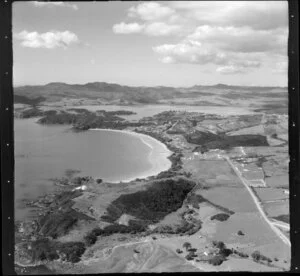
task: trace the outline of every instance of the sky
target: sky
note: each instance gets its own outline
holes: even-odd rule
[[[14,85],[36,85],[54,82],[76,83],[81,84],[89,82],[105,82],[136,86],[163,86],[186,87],[196,85],[212,85],[220,83],[232,85],[265,86],[287,86],[288,1],[193,1],[143,2],[139,1],[121,2],[117,1],[101,2],[31,2],[13,2],[13,59]]]

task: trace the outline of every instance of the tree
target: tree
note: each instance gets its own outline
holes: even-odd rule
[[[219,241],[213,241],[212,243],[214,247],[218,248],[220,250],[224,250],[226,247],[224,243],[225,242]]]
[[[215,266],[221,265],[223,263],[224,259],[222,256],[215,256],[208,261],[210,265],[211,264]]]
[[[192,243],[186,242],[183,244],[183,248],[185,248],[187,250],[191,248],[192,247],[191,244]]]
[[[97,240],[97,238],[96,234],[92,231],[93,232],[88,233],[84,238],[85,241],[88,246],[95,244]]]
[[[259,261],[261,258],[261,253],[259,251],[255,251],[251,254],[251,258],[252,257],[254,261]]]
[[[240,235],[244,235],[244,234],[240,229],[237,234]]]

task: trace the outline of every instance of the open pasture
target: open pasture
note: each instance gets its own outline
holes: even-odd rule
[[[264,203],[263,205],[266,212],[269,217],[276,217],[280,215],[289,214],[289,201],[280,201],[276,202]]]
[[[262,188],[254,188],[255,191],[259,198],[262,202],[268,201],[279,200],[288,200],[290,195],[283,192],[287,189],[273,188],[264,188],[260,187]]]

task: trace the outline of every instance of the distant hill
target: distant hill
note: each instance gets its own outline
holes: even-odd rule
[[[146,104],[157,103],[162,100],[169,100],[181,98],[192,98],[213,95],[220,95],[223,97],[228,94],[228,97],[238,97],[240,95],[252,97],[256,95],[259,96],[270,97],[268,96],[286,97],[287,87],[260,87],[234,86],[222,84],[207,86],[198,85],[187,88],[180,88],[162,86],[148,87],[135,87],[103,82],[95,82],[83,84],[69,84],[58,82],[54,82],[44,85],[26,86],[14,87],[15,103],[27,103],[32,102],[36,104],[43,101],[58,101],[64,98],[77,99],[85,98],[86,99],[96,99],[106,101],[108,102],[115,101],[134,103],[142,103]]]

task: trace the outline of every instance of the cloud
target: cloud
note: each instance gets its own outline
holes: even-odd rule
[[[141,25],[137,23],[129,23],[127,24],[123,22],[114,25],[113,28],[114,33],[121,34],[126,34],[139,33],[146,27],[143,25]]]
[[[221,66],[216,69],[216,72],[223,74],[242,74],[247,73],[253,69],[253,68],[257,68],[260,67],[260,63],[256,62],[249,62],[244,65],[236,65],[238,64],[231,65]]]
[[[170,1],[169,6],[186,17],[195,20],[202,25],[228,26],[229,25],[237,27],[243,27],[247,26],[257,30],[264,30],[273,29],[281,27],[286,27],[288,24],[288,5],[287,1],[174,1]]]
[[[34,1],[32,2],[35,7],[66,7],[71,8],[75,10],[78,10],[78,6],[76,4],[72,4],[64,2],[46,2]]]
[[[209,47],[203,46],[199,41],[187,40],[187,39],[177,44],[164,44],[159,46],[153,47],[153,51],[161,56],[159,60],[164,63],[179,63],[198,64],[202,65],[209,64],[223,65],[217,68],[217,72],[226,74],[233,73],[244,73],[248,71],[261,66],[261,63],[258,56],[246,53],[231,53],[221,52]]]
[[[174,14],[174,10],[170,7],[164,6],[156,2],[144,2],[146,3],[139,4],[136,6],[131,7],[128,11],[128,15],[129,17],[138,18],[142,20],[149,21],[160,20],[168,17]]]
[[[181,32],[181,27],[178,23],[181,19],[179,15],[171,8],[156,2],[145,2],[132,7],[128,9],[127,17],[134,18],[142,21],[142,23],[133,22],[129,23],[122,22],[114,25],[112,30],[117,34],[126,34],[139,33],[144,34],[150,36],[165,36],[177,34]]]
[[[152,47],[153,51],[158,55],[158,59],[163,63],[189,63],[202,65],[209,64],[214,64],[217,72],[221,74],[229,74],[246,73],[263,65],[275,68],[275,64],[287,56],[288,24],[288,1],[167,1],[165,2],[143,2],[133,6],[127,10],[127,16],[124,22],[114,25],[113,29],[115,33],[127,34],[134,33],[151,36],[168,36],[172,38],[172,42],[165,41],[164,44]],[[120,30],[116,32],[116,25]],[[130,23],[133,18],[136,22]],[[276,69],[278,71],[284,72],[284,70]]]
[[[159,46],[153,47],[153,51],[163,56],[162,61],[168,61],[168,63],[183,63],[206,64],[212,62],[221,62],[218,60],[223,58],[222,57],[209,49],[202,47],[201,43],[191,40],[186,40],[176,44],[164,44]]]
[[[231,26],[225,27],[204,25],[196,28],[195,32],[187,36],[191,39],[195,40],[204,41],[208,44],[210,44],[224,50],[240,52],[261,52],[276,51],[280,52],[285,50],[287,46],[287,30],[282,29],[270,30],[254,30],[248,27],[233,27]]]
[[[18,40],[21,40],[21,46],[25,47],[34,48],[43,48],[52,49],[60,47],[65,48],[66,48],[72,44],[80,42],[76,34],[73,33],[69,31],[59,32],[61,31],[50,31],[45,33],[31,32],[25,30],[13,36]]]

